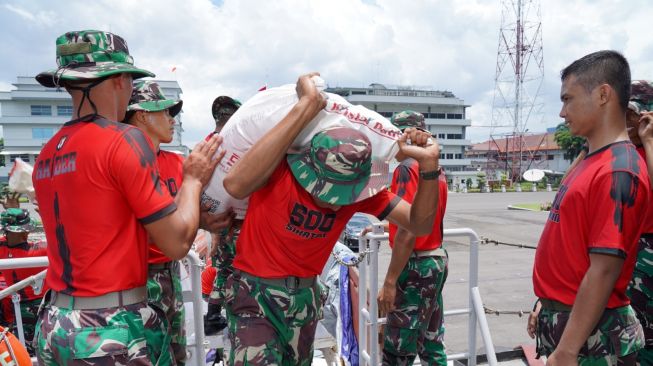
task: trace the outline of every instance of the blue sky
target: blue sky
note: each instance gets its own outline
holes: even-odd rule
[[[431,1],[361,0],[300,1],[296,0],[141,0],[54,1],[38,0],[5,0],[0,2],[0,82],[0,90],[7,90],[18,75],[32,75],[54,66],[54,39],[68,30],[85,29],[110,30],[126,38],[137,65],[154,71],[160,79],[176,79],[184,90],[184,143],[191,146],[211,129],[210,103],[215,96],[225,94],[246,100],[263,84],[271,86],[294,82],[299,74],[317,69],[331,86],[366,86],[373,82],[449,90],[469,104],[468,115],[476,126],[490,125],[501,12],[500,0],[435,0]],[[559,71],[570,62],[592,51],[610,48],[623,52],[630,61],[634,79],[653,79],[653,42],[645,9],[651,4],[645,0],[547,0],[542,2],[542,13],[545,75],[542,99],[544,106],[542,118],[527,125],[530,131],[542,131],[559,123]],[[468,137],[475,141],[487,139],[490,129],[475,127],[468,130]]]

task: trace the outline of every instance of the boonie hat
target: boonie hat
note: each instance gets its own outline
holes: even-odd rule
[[[154,74],[146,70],[138,68],[133,65],[133,58],[129,53],[126,41],[121,37],[112,33],[95,30],[85,30],[81,31],[69,31],[56,39],[56,57],[58,68],[38,74],[35,78],[42,85],[48,87],[58,87],[69,81],[89,81],[123,73],[131,73],[134,79],[149,76],[153,78]]]
[[[357,130],[344,127],[337,127],[322,131],[314,135],[311,141],[310,147],[301,153],[288,155],[287,160],[293,174],[298,183],[314,197],[322,201],[336,205],[347,205],[372,196],[387,187],[388,174],[371,174],[379,169],[373,169],[372,148],[371,143],[365,134]]]
[[[15,232],[31,232],[34,228],[34,224],[27,210],[18,208],[10,208],[0,214],[0,222],[4,231]]]
[[[391,123],[402,131],[407,128],[417,128],[427,132],[426,128],[425,121],[423,114],[410,110],[405,110],[395,114],[391,118]]]
[[[220,120],[222,122],[223,117],[231,116],[242,104],[241,102],[228,96],[219,96],[213,101],[212,106],[212,113],[213,117],[216,121]]]
[[[128,113],[137,111],[154,112],[168,110],[171,117],[175,117],[182,109],[183,101],[179,100],[167,99],[156,82],[148,80],[146,81],[135,81],[131,98],[127,109]]]
[[[631,84],[631,96],[629,102],[629,108],[639,114],[643,112],[652,111],[653,109],[653,85],[651,82],[644,80],[634,80]]]

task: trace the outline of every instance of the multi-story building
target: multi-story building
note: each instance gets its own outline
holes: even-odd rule
[[[358,104],[375,111],[385,117],[391,118],[394,113],[410,109],[424,114],[427,127],[433,136],[437,138],[442,148],[441,153],[440,165],[446,170],[448,179],[451,183],[455,183],[464,177],[475,176],[477,172],[471,172],[466,169],[472,162],[464,156],[467,147],[472,143],[466,137],[466,128],[471,126],[471,120],[466,118],[466,109],[469,105],[449,91],[423,90],[406,87],[389,88],[380,84],[372,84],[368,87],[330,87],[326,91],[340,95],[353,104]]]
[[[0,126],[2,126],[4,141],[4,147],[0,153],[5,156],[5,166],[0,167],[0,180],[6,180],[14,159],[18,157],[33,165],[42,147],[58,130],[64,123],[72,118],[73,109],[70,95],[64,89],[46,88],[37,83],[34,77],[19,76],[14,84],[15,90],[0,92]],[[181,137],[182,130],[181,113],[176,116],[175,132],[173,140],[170,144],[162,144],[162,148],[187,155],[189,149],[182,144]],[[156,80],[167,98],[179,99],[182,92],[180,87],[176,81]]]

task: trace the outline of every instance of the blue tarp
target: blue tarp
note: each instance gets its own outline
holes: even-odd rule
[[[356,337],[353,326],[352,311],[352,305],[350,299],[349,278],[348,267],[340,265],[340,312],[342,327],[341,355],[346,362],[350,365],[355,366],[359,366],[359,351]],[[349,255],[343,258],[346,262],[350,262],[355,257],[353,256]]]

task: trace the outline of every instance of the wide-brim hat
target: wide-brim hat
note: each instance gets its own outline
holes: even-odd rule
[[[168,110],[171,117],[174,117],[181,111],[183,104],[182,100],[167,99],[156,82],[147,80],[149,81],[138,81],[134,83],[134,85],[128,108],[127,107],[128,112],[142,111],[149,112],[156,112],[166,110]]]
[[[230,97],[225,95],[215,98],[212,104],[212,114],[215,120],[219,118],[219,110],[222,106],[227,105],[232,106],[236,111],[242,105],[241,102],[236,99]]]
[[[321,201],[336,205],[348,205],[373,196],[388,186],[388,168],[386,163],[379,160],[373,159],[371,143],[365,135],[357,130],[344,127],[338,127],[319,132],[313,136],[310,147],[299,153],[287,155],[287,160],[294,177],[301,186],[310,194]]]
[[[653,110],[653,83],[645,80],[634,80],[631,84],[631,94],[628,107],[632,110],[639,114],[639,113],[651,111]]]
[[[35,77],[40,84],[46,87],[56,87],[61,86],[67,82],[84,82],[108,77],[116,74],[129,73],[134,79],[155,76],[152,72],[134,66],[133,58],[130,54],[125,40],[120,36],[106,32],[94,30],[68,32],[56,39],[56,51],[58,68],[40,73]]]
[[[404,110],[393,115],[390,120],[393,125],[402,131],[408,128],[416,128],[426,132],[428,132],[426,128],[425,119],[423,114],[412,110]]]
[[[34,230],[34,221],[31,219],[28,211],[24,209],[16,208],[10,208],[0,214],[0,222],[4,231],[13,232],[30,232]]]

